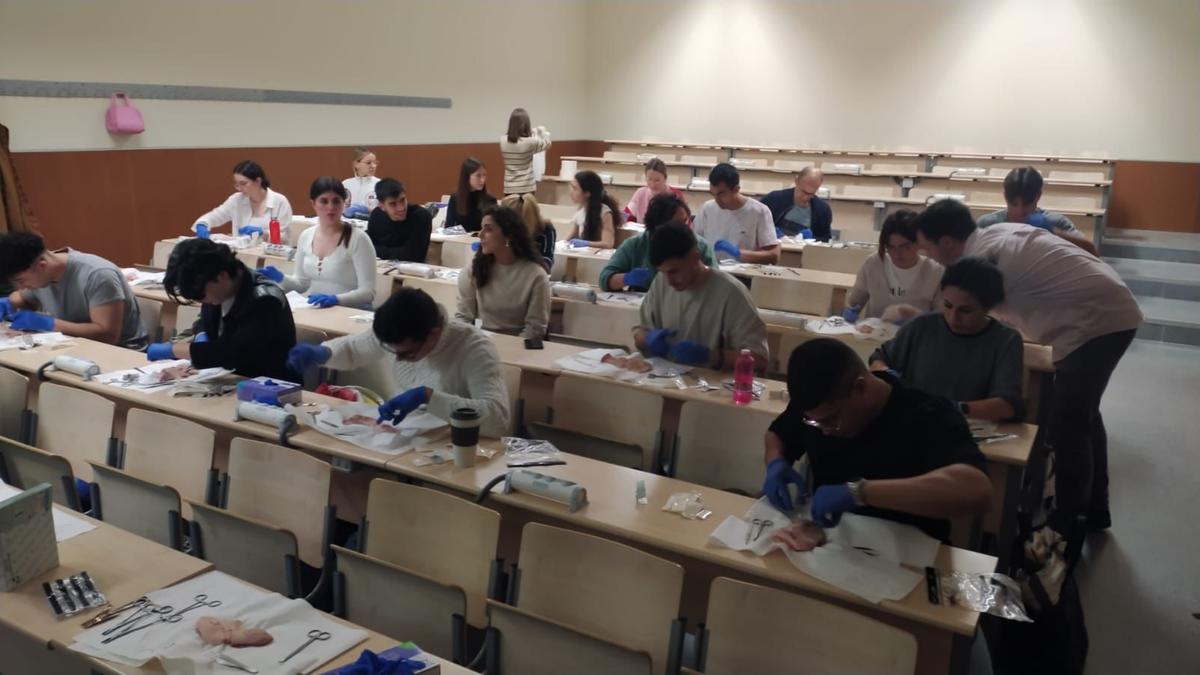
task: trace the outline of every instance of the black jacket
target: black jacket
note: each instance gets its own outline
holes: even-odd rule
[[[831,237],[832,211],[828,203],[819,197],[814,196],[811,201],[812,218],[810,227],[814,239],[820,241],[829,241]],[[770,209],[776,227],[782,229],[787,233],[788,228],[783,228],[784,217],[794,204],[794,196],[795,188],[786,188],[770,192],[760,200]]]
[[[375,247],[377,257],[381,259],[422,263],[426,260],[432,228],[432,216],[428,210],[422,206],[410,203],[404,221],[393,221],[381,207],[377,207],[371,212],[368,222],[367,233]]]
[[[222,367],[235,370],[237,374],[248,377],[264,376],[299,383],[299,376],[286,367],[286,360],[289,350],[296,344],[296,328],[284,291],[268,278],[243,268],[242,282],[228,314],[222,319],[220,305],[203,304],[195,330],[207,332],[208,342],[190,344],[190,357],[195,368]]]

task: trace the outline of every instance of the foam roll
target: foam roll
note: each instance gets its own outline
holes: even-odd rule
[[[295,422],[295,416],[277,407],[246,401],[237,403],[235,421],[246,419],[269,425],[274,427],[285,428],[292,426]]]
[[[559,282],[552,284],[551,289],[552,296],[582,301],[592,303],[596,303],[597,297],[594,289],[588,286],[586,286]]]
[[[395,269],[401,274],[409,276],[419,277],[429,279],[435,277],[435,271],[428,265],[417,263],[406,262],[396,265]]]
[[[100,374],[101,370],[99,366],[93,361],[65,355],[56,356],[53,362],[54,368],[60,371],[69,372],[78,375],[86,380]]]
[[[790,312],[766,309],[760,309],[760,315],[766,323],[782,326],[793,327],[802,329],[806,327],[806,323],[807,319],[802,315]]]

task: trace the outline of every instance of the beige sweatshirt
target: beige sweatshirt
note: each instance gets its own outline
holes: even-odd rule
[[[519,335],[526,338],[545,338],[550,312],[550,290],[548,274],[540,264],[525,260],[519,260],[509,265],[495,264],[487,284],[482,289],[476,288],[470,263],[460,272],[458,280],[458,297],[455,318],[466,323],[473,323],[477,317],[481,319],[483,328],[493,331]]]

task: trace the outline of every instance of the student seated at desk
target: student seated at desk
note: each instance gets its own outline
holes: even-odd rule
[[[765,368],[768,356],[766,328],[744,284],[721,270],[707,266],[701,259],[695,233],[684,223],[674,222],[658,226],[650,243],[650,261],[658,271],[640,307],[640,325],[634,331],[635,346],[650,356],[665,357],[675,362],[720,370],[732,370],[741,349],[748,349],[753,354],[757,371]]]
[[[483,210],[496,202],[496,198],[489,194],[486,189],[487,169],[483,162],[474,157],[468,157],[461,164],[459,178],[456,190],[450,196],[446,208],[445,228],[460,226],[467,232],[476,232],[480,229]]]
[[[645,231],[622,242],[601,272],[598,282],[601,288],[613,291],[631,290],[644,291],[649,287],[655,276],[655,270],[650,261],[650,243],[652,234],[656,228],[668,222],[689,223],[691,215],[686,202],[675,194],[670,192],[654,196],[646,210],[644,221]],[[716,263],[708,244],[702,238],[697,237],[697,245],[702,262],[712,268]]]
[[[459,273],[456,319],[470,324],[480,318],[484,329],[518,335],[523,337],[542,339],[546,334],[550,310],[549,279],[540,255],[535,251],[521,216],[509,207],[494,206],[485,211],[479,236],[480,246],[469,264]]]
[[[808,483],[792,464],[807,454],[815,490],[811,502],[811,520],[821,527],[833,527],[849,511],[915,525],[933,537],[946,541],[950,531],[949,518],[983,513],[991,501],[991,485],[985,470],[985,459],[972,438],[967,423],[947,399],[907,387],[887,372],[870,372],[850,346],[836,339],[820,338],[801,344],[790,356],[788,366],[789,406],[771,425],[764,438],[766,473],[763,491],[773,505],[786,513],[794,510],[788,484],[795,484],[803,494]],[[780,538],[795,548],[790,529]]]
[[[385,178],[376,183],[375,190],[378,206],[372,211],[368,222],[367,233],[375,248],[376,255],[381,259],[423,263],[427,255],[432,228],[432,215],[424,206],[410,204],[404,186],[395,178]]]
[[[191,229],[201,238],[207,238],[212,230],[231,222],[233,234],[249,234],[257,232],[265,237],[269,235],[269,223],[273,218],[279,222],[282,242],[287,243],[293,213],[289,201],[281,194],[270,189],[271,184],[260,165],[249,160],[237,163],[233,170],[234,194],[213,210],[199,217]]]
[[[810,166],[802,169],[795,179],[795,187],[772,191],[762,199],[762,203],[770,209],[776,228],[785,235],[814,239],[818,241],[829,241],[831,237],[832,210],[828,202],[816,195],[823,182],[823,173],[820,169]]]
[[[748,263],[773,264],[779,262],[780,246],[770,210],[763,203],[740,194],[740,176],[736,168],[727,163],[716,164],[709,174],[710,192],[714,198],[704,204],[693,223],[697,235],[713,243],[713,249],[717,255]]]
[[[847,296],[843,318],[852,323],[862,318],[877,318],[900,323],[940,307],[940,283],[944,268],[934,260],[920,255],[916,240],[916,230],[913,223],[917,213],[907,209],[901,209],[888,215],[881,228],[877,255],[866,258],[856,277],[855,284]]]
[[[85,338],[133,349],[145,347],[147,335],[134,294],[119,268],[103,258],[68,248],[49,252],[41,237],[31,232],[10,232],[0,236],[0,278],[6,279],[16,290],[6,297],[0,297],[0,320],[11,320],[10,329],[38,332],[57,331],[69,336]]]
[[[374,298],[376,281],[376,252],[367,233],[341,220],[348,194],[344,185],[332,177],[322,177],[315,180],[310,187],[310,197],[318,219],[318,225],[307,229],[300,236],[295,255],[295,275],[287,276],[273,266],[264,267],[260,272],[283,287],[285,291],[310,292],[308,303],[320,309],[339,305],[369,308]]]
[[[220,367],[230,369],[245,377],[268,377],[297,382],[300,376],[286,367],[287,352],[296,344],[296,328],[284,291],[276,283],[244,266],[229,247],[205,239],[189,239],[179,244],[171,254],[163,280],[164,289],[172,299],[186,303],[201,302],[200,317],[195,326],[195,335],[191,342],[164,342],[150,345],[147,353],[150,360],[173,359],[189,359],[196,368]]]
[[[876,350],[870,357],[871,370],[895,370],[905,385],[949,398],[966,417],[992,421],[1019,420],[1023,412],[1022,387],[1024,347],[1021,334],[987,315],[990,310],[1004,301],[1004,278],[991,263],[979,258],[963,258],[947,268],[941,282],[943,311],[921,315],[905,324],[894,337]]]
[[[342,181],[350,196],[348,206],[357,206],[370,212],[376,205],[375,201],[376,193],[375,189],[380,180],[376,175],[379,163],[374,153],[366,147],[360,146],[353,149],[353,160],[352,164],[353,176]]]
[[[300,373],[319,364],[334,369],[350,370],[379,363],[390,354],[394,358],[393,365],[396,382],[403,392],[379,407],[379,417],[399,421],[422,405],[432,414],[448,421],[453,410],[463,407],[474,408],[482,418],[481,434],[496,439],[510,432],[508,397],[497,349],[487,335],[473,326],[447,318],[445,311],[423,290],[401,287],[376,311],[371,332],[335,338],[320,345],[299,343],[289,353],[288,366]]]
[[[570,185],[570,195],[572,202],[580,207],[573,217],[573,224],[567,238],[572,247],[589,247],[610,249],[614,246],[616,229],[621,223],[619,208],[616,202],[606,191],[598,174],[592,171],[585,170],[576,173]]]
[[[667,169],[665,163],[660,159],[655,157],[646,162],[644,171],[646,184],[638,189],[632,196],[624,211],[631,222],[645,222],[646,212],[651,200],[659,195],[672,194],[682,199],[683,195],[682,191],[670,186],[667,181]]]
[[[544,268],[548,274],[553,265],[556,236],[556,230],[553,224],[542,216],[538,202],[532,194],[508,195],[501,204],[520,215],[536,251],[540,254]]]
[[[500,138],[500,149],[505,165],[504,194],[522,194],[535,192],[536,186],[533,164],[535,154],[547,150],[552,144],[549,132],[543,127],[532,128],[529,113],[524,108],[516,108],[511,112],[506,134]]]
[[[981,216],[977,223],[978,227],[985,228],[1004,222],[1021,223],[1039,227],[1070,241],[1093,255],[1099,255],[1096,246],[1082,234],[1068,218],[1062,214],[1042,209],[1037,205],[1042,195],[1044,181],[1039,172],[1033,167],[1019,167],[1011,170],[1006,176],[1004,182],[1004,196],[1007,207]]]

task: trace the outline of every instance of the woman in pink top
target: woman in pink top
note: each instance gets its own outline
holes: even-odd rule
[[[624,210],[631,222],[642,222],[647,208],[651,199],[657,195],[672,192],[683,199],[683,193],[679,190],[668,185],[666,164],[660,159],[654,156],[645,165],[645,171],[646,185],[637,190]]]

